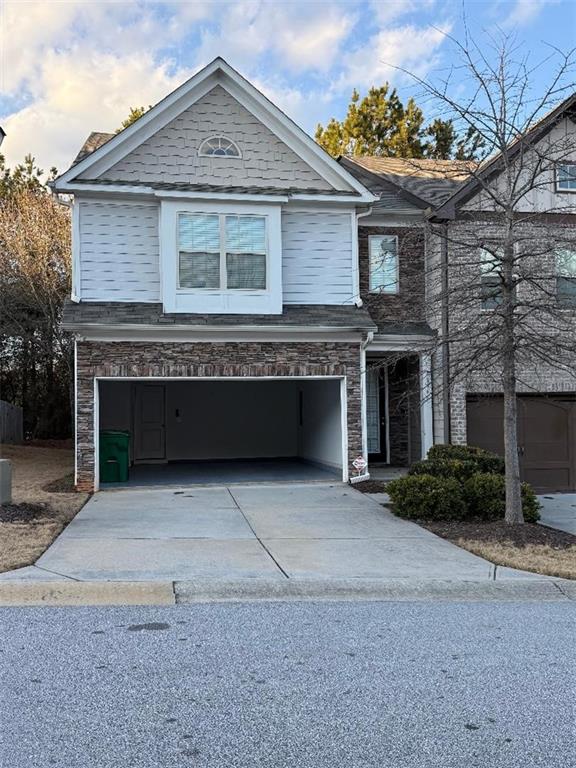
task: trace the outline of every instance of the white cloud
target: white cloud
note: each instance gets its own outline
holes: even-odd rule
[[[7,135],[1,149],[9,165],[19,163],[28,152],[33,154],[44,171],[55,164],[61,172],[68,167],[91,130],[114,131],[127,115],[131,106],[154,104],[185,80],[192,73],[182,70],[172,74],[166,64],[158,66],[149,54],[135,54],[119,57],[113,55],[75,50],[67,53],[49,52],[43,64],[42,73],[32,103],[5,119],[3,125]]]
[[[524,26],[534,21],[540,14],[545,7],[552,4],[556,4],[557,0],[516,0],[511,10],[502,23],[503,27],[511,27]]]
[[[436,0],[371,0],[370,7],[373,17],[379,26],[389,23],[409,13],[416,12],[420,13],[425,10],[431,9],[435,4]]]
[[[397,81],[404,78],[399,76],[398,67],[405,69],[419,76],[425,75],[437,64],[439,49],[445,41],[449,26],[444,24],[443,28],[406,26],[383,30],[374,35],[362,46],[344,56],[342,61],[343,70],[333,86],[333,90],[338,91],[355,88],[366,89],[373,85],[378,86],[391,79]]]

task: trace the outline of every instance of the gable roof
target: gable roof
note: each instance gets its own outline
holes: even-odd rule
[[[353,173],[359,171],[373,177],[374,181],[380,181],[392,186],[411,203],[422,209],[441,205],[455,193],[469,177],[471,169],[475,167],[474,163],[464,161],[450,160],[395,158],[376,156],[356,156],[341,159],[341,163],[345,164]],[[367,184],[374,192],[374,186]]]
[[[257,89],[221,58],[218,57],[153,107],[135,122],[117,134],[111,136],[107,134],[91,134],[73,165],[52,183],[54,188],[61,191],[71,191],[75,181],[89,170],[94,178],[103,173],[208,92],[217,84],[224,88],[247,109],[259,119],[282,141],[337,190],[346,191],[360,202],[373,202],[374,196],[354,176],[341,166],[308,135]],[[87,154],[83,150],[92,150]]]
[[[576,91],[539,120],[521,136],[514,140],[508,148],[508,157],[513,158],[527,145],[532,145],[544,138],[565,116],[576,122]],[[482,180],[485,181],[498,175],[502,169],[502,151],[479,166],[479,172],[452,194],[434,213],[434,218],[454,218],[456,207],[469,201],[478,191]]]
[[[99,132],[92,131],[77,154],[72,163],[72,166],[74,166],[108,141],[114,137],[115,133]]]

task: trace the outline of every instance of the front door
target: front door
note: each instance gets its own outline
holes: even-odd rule
[[[165,441],[165,384],[147,383],[140,383],[136,385],[134,422],[135,434],[135,443],[134,448],[136,461],[162,461],[166,458]]]

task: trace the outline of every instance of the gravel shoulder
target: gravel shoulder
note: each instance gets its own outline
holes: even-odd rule
[[[73,451],[66,447],[27,445],[19,446],[0,444],[0,457],[12,461],[13,483],[13,504],[0,506],[0,539],[2,543],[0,550],[0,572],[26,566],[34,563],[73,518],[86,502],[88,495],[75,492],[72,485],[72,475],[74,463]]]

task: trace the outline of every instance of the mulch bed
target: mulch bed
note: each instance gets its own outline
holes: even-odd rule
[[[43,490],[49,493],[77,493],[74,484],[74,473],[71,473],[63,477],[52,481],[43,486]]]
[[[517,525],[511,525],[504,522],[487,522],[481,521],[469,522],[432,521],[418,520],[419,524],[441,537],[456,543],[459,539],[496,543],[509,542],[517,547],[523,547],[529,545],[547,545],[555,549],[561,550],[576,545],[576,536],[569,533],[549,528],[536,524],[528,523]]]
[[[0,505],[0,522],[5,523],[33,523],[42,521],[55,516],[59,514],[47,504],[25,503],[12,503],[8,504]]]
[[[372,480],[367,480],[352,485],[353,488],[360,491],[364,493],[381,493],[386,492],[386,483],[382,481]]]

